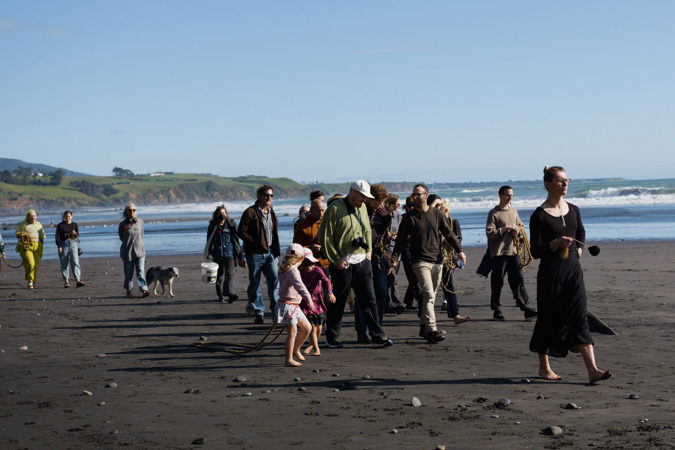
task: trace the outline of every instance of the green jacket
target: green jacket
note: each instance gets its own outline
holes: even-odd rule
[[[364,253],[372,251],[372,240],[370,223],[366,207],[364,203],[359,209],[349,208],[354,212],[350,214],[346,202],[347,198],[333,201],[328,208],[323,217],[321,226],[319,230],[319,241],[322,246],[322,251],[331,264],[336,265],[347,255],[353,253]],[[359,237],[363,237],[368,246],[368,250],[353,245],[352,241]],[[357,217],[357,213],[361,220],[361,224]]]

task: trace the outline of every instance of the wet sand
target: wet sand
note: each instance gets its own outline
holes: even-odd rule
[[[63,288],[57,261],[43,261],[36,290],[27,290],[21,270],[2,265],[0,276],[0,418],[0,445],[4,448],[345,448],[550,448],[573,447],[620,448],[669,447],[675,442],[675,411],[673,375],[675,364],[675,268],[672,242],[653,243],[605,243],[599,257],[583,256],[589,308],[619,334],[615,336],[594,334],[598,366],[615,372],[611,379],[590,385],[579,354],[552,360],[552,367],[564,380],[553,382],[537,377],[537,357],[527,349],[534,322],[525,322],[506,285],[503,294],[505,322],[491,321],[489,281],[474,272],[485,248],[467,247],[469,266],[458,273],[460,313],[473,319],[456,327],[436,302],[440,329],[446,332],[446,341],[432,345],[417,337],[418,324],[415,312],[385,316],[385,330],[395,345],[381,350],[356,342],[352,315],[346,314],[343,329],[344,349],[322,349],[322,357],[309,357],[302,368],[284,368],[283,335],[267,347],[242,355],[221,351],[258,343],[272,327],[268,312],[265,325],[256,325],[245,313],[246,270],[237,269],[236,287],[241,299],[233,304],[215,302],[215,286],[201,281],[199,254],[153,257],[151,251],[146,265],[178,266],[182,275],[174,284],[175,297],[142,297],[136,288],[134,298],[123,297],[121,260],[82,258],[84,288]],[[535,301],[537,261],[525,273],[530,300]],[[562,434],[550,437],[541,431],[550,426],[561,427]],[[215,344],[208,350],[192,346],[205,339]],[[17,264],[17,254],[9,251],[10,264]],[[398,281],[403,289],[407,281],[401,271]],[[511,403],[504,408],[497,403],[506,397]],[[565,409],[567,403],[576,403],[579,409]],[[413,397],[420,399],[420,407],[410,404]]]

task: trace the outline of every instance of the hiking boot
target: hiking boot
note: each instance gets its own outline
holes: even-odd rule
[[[493,314],[493,320],[500,321],[505,321],[505,318],[501,311],[502,310],[495,310]]]
[[[419,333],[419,337],[420,337],[424,338],[426,335],[426,324],[421,324],[420,327]]]
[[[428,333],[427,333],[425,337],[428,343],[436,343],[444,340],[445,338],[441,333],[436,330],[435,330]]]
[[[255,318],[254,323],[257,324],[264,324],[264,320],[262,315],[258,314],[260,315],[256,315]]]
[[[536,310],[532,308],[529,308],[524,311],[524,316],[526,321],[532,321],[536,319],[537,317],[537,312]]]
[[[385,336],[381,336],[383,337],[374,337],[372,341],[374,345],[378,348],[381,348],[391,346],[393,345],[393,341],[392,341]]]
[[[332,339],[334,340],[327,340],[326,342],[326,346],[329,348],[334,349],[343,348],[343,345],[341,341],[336,339]]]

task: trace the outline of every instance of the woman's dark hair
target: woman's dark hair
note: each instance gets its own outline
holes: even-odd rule
[[[563,167],[559,166],[546,166],[543,171],[544,175],[543,180],[546,182],[552,182],[556,179],[558,175],[556,174],[559,172],[564,172],[565,170]]]
[[[65,220],[65,216],[68,214],[70,214],[72,217],[73,215],[72,211],[68,210],[66,210],[62,215],[62,220]]]
[[[225,214],[227,218],[229,215],[225,206],[226,205],[219,205],[215,210],[212,215],[212,221],[219,221],[216,217],[220,214],[220,210],[223,209],[225,210]]]

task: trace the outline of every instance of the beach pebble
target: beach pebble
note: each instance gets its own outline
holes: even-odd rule
[[[109,434],[117,434],[119,431],[117,429],[113,429]]]
[[[372,378],[368,375],[366,375],[362,378],[365,379],[369,379]]]
[[[103,401],[101,402],[100,402],[96,405],[99,406],[103,406],[107,403]]]
[[[243,396],[252,396],[252,393],[250,392],[246,392],[241,395]]]
[[[236,376],[233,381],[238,382],[246,382],[247,380],[248,379],[244,376],[238,375],[240,376]]]
[[[99,358],[105,358],[107,355],[105,353],[101,353],[96,356]]]
[[[491,418],[499,418],[499,415],[493,414],[495,415],[491,415]]]
[[[0,349],[0,353],[5,353],[5,349]]]
[[[82,390],[82,393],[85,395],[92,396],[93,394],[93,393],[87,390]]]
[[[192,445],[202,445],[206,443],[206,438],[202,437],[196,439],[191,442]]]
[[[335,373],[334,372],[333,377],[340,377],[340,374],[339,373]]]
[[[545,399],[546,398],[542,395],[538,395],[537,398],[539,400]]]
[[[340,389],[333,389],[333,392],[340,392]]]
[[[519,421],[516,421],[515,420],[514,425],[518,425],[522,422]]]
[[[298,391],[302,391],[302,392],[306,391],[306,388],[304,387],[300,387],[299,386]]]
[[[510,399],[506,398],[501,398],[497,403],[498,407],[499,406],[505,407],[510,405],[511,403]]]
[[[206,336],[200,336],[199,340],[203,341],[207,341],[208,340]]]
[[[22,346],[18,349],[21,351],[27,351],[28,349],[28,347],[26,346]]]
[[[264,390],[263,393],[268,394],[269,394],[273,391],[269,390]]]
[[[394,429],[391,430],[391,434],[398,434],[398,430],[394,428]]]
[[[544,435],[559,435],[563,432],[561,428],[557,426],[550,426],[542,430]]]
[[[446,450],[446,447],[443,445],[437,445],[435,448],[435,450]]]
[[[527,378],[523,378],[519,381],[521,381],[521,383],[530,383],[531,381]]]
[[[641,419],[637,422],[641,423],[645,423],[648,422],[648,419],[646,418],[642,419]]]
[[[416,397],[412,397],[411,400],[411,405],[414,407],[420,407],[422,404],[420,400]]]
[[[631,394],[627,397],[630,399],[637,399],[640,397],[636,394]]]
[[[315,373],[319,373],[320,371],[320,369],[314,369],[313,372]]]
[[[564,407],[564,409],[579,409],[581,408],[574,403],[567,403]]]
[[[294,381],[298,382],[302,380],[301,379],[300,377],[296,377],[295,376]]]
[[[113,382],[112,382],[108,384],[104,387],[109,388],[117,388],[117,383]]]

